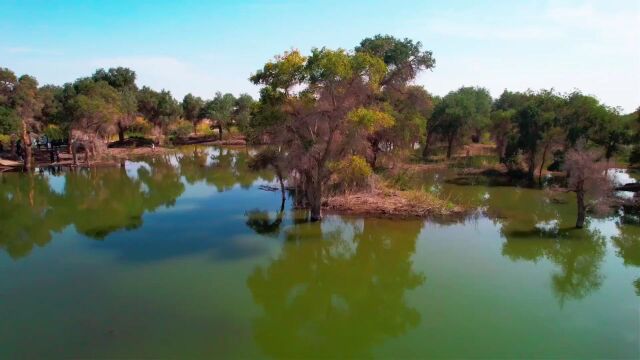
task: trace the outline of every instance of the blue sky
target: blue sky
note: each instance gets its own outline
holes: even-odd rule
[[[640,0],[578,1],[306,1],[123,1],[59,1],[0,0],[0,66],[8,67],[20,74],[26,73],[36,76],[41,83],[61,84],[90,74],[98,67],[129,66],[138,73],[139,83],[158,89],[166,88],[179,98],[190,92],[210,99],[216,91],[257,94],[258,89],[247,80],[250,75],[276,54],[295,47],[307,53],[313,46],[352,49],[362,38],[379,33],[420,40],[426,49],[433,50],[437,68],[420,76],[416,81],[433,93],[442,95],[463,85],[486,86],[495,98],[506,88],[516,90],[551,88],[564,92],[577,88],[596,96],[609,105],[632,111],[640,104]]]

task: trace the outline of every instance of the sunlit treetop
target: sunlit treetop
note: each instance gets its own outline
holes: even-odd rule
[[[367,131],[372,132],[391,127],[395,124],[395,119],[390,114],[386,112],[368,108],[360,107],[350,112],[347,116],[348,120],[366,129]]]
[[[401,40],[389,35],[377,35],[372,38],[365,38],[355,49],[356,53],[366,53],[378,58],[382,59],[389,69],[389,72],[384,80],[384,84],[397,81],[405,82],[414,79],[418,72],[423,70],[432,69],[435,65],[435,60],[431,51],[426,50],[422,52],[422,43],[418,41],[416,42],[407,38]]]

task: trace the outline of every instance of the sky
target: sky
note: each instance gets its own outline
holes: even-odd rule
[[[311,1],[278,0],[274,1],[131,1],[121,0],[99,1],[63,1],[0,0],[0,67],[8,67],[18,74],[31,74],[42,84],[62,84],[93,73],[97,68],[125,66],[137,71],[139,85],[147,85],[157,90],[168,89],[179,99],[189,92],[210,99],[217,91],[257,95],[259,89],[248,81],[249,76],[277,54],[295,48],[307,53],[314,47],[353,49],[362,39],[377,34],[388,34],[421,42],[424,48],[432,51],[436,60],[435,68],[420,75],[415,82],[434,94],[443,95],[462,86],[485,86],[495,98],[505,89],[522,91],[554,88],[561,93],[578,89],[626,112],[634,111],[640,103],[640,0],[572,1],[379,1],[375,0]]]

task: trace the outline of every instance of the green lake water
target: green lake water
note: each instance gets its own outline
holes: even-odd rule
[[[45,358],[616,358],[640,358],[640,228],[637,217],[617,213],[605,218],[589,219],[587,230],[571,230],[576,214],[573,196],[550,200],[542,190],[505,186],[477,179],[456,179],[452,172],[430,174],[414,182],[455,202],[480,206],[483,211],[457,221],[371,219],[329,215],[320,223],[306,223],[291,208],[290,198],[280,212],[280,194],[260,187],[275,184],[271,172],[253,173],[246,169],[247,151],[189,146],[173,154],[128,161],[121,167],[31,174],[7,173],[0,175],[0,359]]]

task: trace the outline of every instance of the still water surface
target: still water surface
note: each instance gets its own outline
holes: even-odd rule
[[[635,218],[618,214],[602,219],[590,219],[588,230],[570,230],[576,218],[573,197],[549,201],[542,191],[457,179],[450,173],[431,174],[420,180],[421,186],[460,202],[483,206],[484,213],[453,222],[368,219],[330,215],[320,224],[304,223],[288,204],[280,211],[280,193],[259,189],[275,180],[270,172],[257,173],[246,170],[246,151],[189,146],[173,154],[128,161],[123,168],[96,169],[57,173],[0,175],[0,358],[152,357],[157,358],[317,357],[436,358],[484,357],[589,358],[640,358],[640,226]]]

